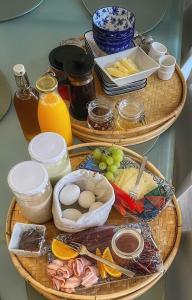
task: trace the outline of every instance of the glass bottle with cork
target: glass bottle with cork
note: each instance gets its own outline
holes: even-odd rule
[[[38,108],[39,94],[37,90],[30,85],[29,81],[24,65],[20,64],[18,64],[13,67],[14,77],[15,75],[16,84],[18,89],[15,93],[13,103],[14,101],[14,105],[19,121],[24,134],[25,138],[29,141],[36,135],[40,133],[40,129],[38,121],[37,112]]]
[[[36,81],[36,87],[40,93],[40,98],[38,108],[38,119],[41,131],[42,132],[54,132],[59,134],[63,136],[68,146],[72,145],[72,134],[70,117],[67,106],[57,91],[58,83],[57,79],[49,74],[45,74]]]

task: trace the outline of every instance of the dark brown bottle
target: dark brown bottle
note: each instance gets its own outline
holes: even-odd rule
[[[29,142],[36,134],[40,133],[40,129],[38,121],[38,108],[39,94],[37,90],[35,88],[31,87],[28,78],[25,68],[22,64],[18,64],[13,67],[13,69],[17,87],[18,88],[14,96],[14,106],[21,126],[25,137]]]

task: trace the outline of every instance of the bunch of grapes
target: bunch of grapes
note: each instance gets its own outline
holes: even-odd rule
[[[114,147],[110,147],[106,149],[105,153],[104,153],[98,148],[95,149],[92,154],[95,161],[99,167],[99,168],[102,172],[106,172],[104,174],[106,178],[110,181],[113,181],[122,160],[124,155],[122,150],[119,149]]]

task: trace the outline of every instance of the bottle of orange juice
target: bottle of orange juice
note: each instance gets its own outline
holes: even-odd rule
[[[50,75],[44,75],[38,79],[36,83],[36,87],[40,93],[40,97],[38,107],[38,119],[41,131],[42,132],[55,132],[63,136],[68,146],[72,145],[72,134],[70,116],[66,105],[63,100],[60,96],[57,91],[58,82],[57,82],[56,78]]]

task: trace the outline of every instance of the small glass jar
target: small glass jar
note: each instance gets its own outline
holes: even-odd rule
[[[88,117],[87,119],[88,127],[97,130],[102,130],[100,131],[108,130],[113,128],[113,123],[114,119],[113,114],[113,110],[112,106],[109,102],[100,100],[94,100],[90,102],[88,106]]]
[[[48,174],[44,166],[34,161],[24,161],[14,166],[10,171],[8,175],[8,184],[15,196],[16,200],[20,207],[23,215],[30,221],[34,223],[43,223],[49,221],[52,217],[52,188],[49,179]]]
[[[132,128],[138,127],[140,123],[142,123],[144,119],[144,106],[142,102],[138,100],[134,99],[123,99],[118,105],[118,116],[116,121],[116,125],[117,129],[124,130]]]
[[[113,236],[111,244],[113,256],[115,260],[116,263],[127,266],[128,265],[130,260],[132,260],[136,258],[140,255],[144,248],[144,240],[142,236],[136,229],[129,228],[125,228],[117,231]]]
[[[71,172],[71,166],[68,154],[67,147],[66,143],[64,139],[61,135],[51,132],[46,132],[40,134],[33,138],[29,144],[28,149],[31,159],[43,164],[47,171],[52,185],[55,185],[57,181],[65,175]]]

